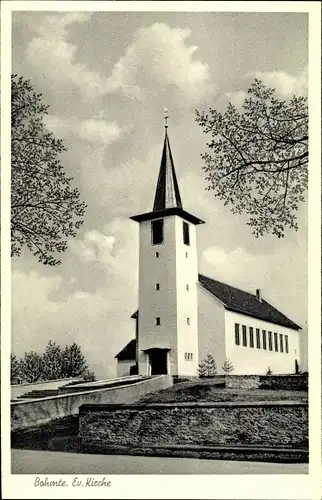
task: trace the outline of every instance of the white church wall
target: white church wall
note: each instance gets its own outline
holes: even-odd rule
[[[225,313],[226,337],[226,355],[231,361],[234,366],[234,370],[231,374],[266,374],[269,367],[274,374],[287,374],[295,372],[295,358],[300,365],[300,332],[292,329],[258,319],[238,313],[226,310]],[[274,349],[274,336],[273,339],[273,351],[269,350],[268,339],[268,332],[278,333],[278,353]],[[288,353],[285,352],[285,343],[284,346],[284,352],[280,352],[280,343],[279,334],[288,335]],[[235,345],[235,323],[240,324],[240,346]],[[242,345],[242,325],[246,325],[247,339],[247,347]],[[254,348],[250,347],[249,327],[253,327],[254,335]],[[256,348],[256,328],[260,330],[261,349]],[[263,347],[262,329],[266,331],[267,344],[265,351]]]
[[[118,360],[117,363],[117,377],[120,377],[130,375],[130,370],[131,366],[135,365],[135,360]]]
[[[202,361],[209,353],[213,356],[216,362],[218,374],[224,373],[221,368],[225,360],[226,353],[225,336],[225,310],[223,305],[212,295],[199,284],[198,287],[198,299],[199,321],[199,360]]]
[[[178,335],[177,339],[178,359],[178,373],[181,375],[196,376],[198,365],[198,314],[197,299],[198,264],[196,234],[196,225],[189,223],[189,245],[185,244],[183,240],[183,219],[177,216],[175,221],[177,242],[176,249],[176,275],[177,297],[177,329]]]
[[[149,367],[148,356],[141,350],[155,347],[170,348],[169,357],[169,365],[170,373],[176,373],[177,367],[177,339],[176,333],[177,317],[176,294],[176,269],[175,265],[176,225],[175,216],[168,216],[164,219],[164,238],[162,244],[152,245],[151,232],[151,221],[144,221],[140,223],[139,277],[139,374],[148,374]],[[160,325],[156,325],[156,317],[160,317]],[[158,282],[160,290],[155,290]],[[159,256],[156,256],[157,251]]]

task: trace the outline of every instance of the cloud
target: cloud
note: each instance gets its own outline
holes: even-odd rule
[[[232,104],[238,108],[241,108],[247,95],[247,93],[243,90],[239,90],[241,91],[234,92],[230,92],[225,94],[225,95],[231,104]]]
[[[50,338],[61,345],[75,341],[82,346],[86,358],[98,377],[114,376],[116,365],[114,357],[134,335],[134,324],[130,317],[137,306],[137,279],[138,259],[137,252],[133,252],[133,246],[137,247],[136,235],[137,229],[128,220],[114,219],[100,231],[96,229],[86,232],[82,240],[71,240],[70,249],[76,262],[73,272],[73,284],[69,284],[63,270],[61,275],[43,277],[39,272],[15,270],[12,275],[12,328],[14,333],[12,341],[13,351],[20,357],[27,350],[42,351]],[[96,279],[93,290],[93,278],[99,272],[100,280]],[[86,290],[86,281],[91,285],[92,291]]]
[[[97,71],[89,70],[86,65],[77,61],[77,53],[80,48],[69,41],[69,28],[75,23],[84,23],[90,19],[90,15],[83,13],[70,13],[62,15],[55,14],[46,16],[39,25],[34,22],[30,25],[37,35],[31,39],[27,46],[26,53],[27,59],[40,74],[52,84],[60,88],[69,85],[72,92],[76,88],[83,98],[92,100],[109,93],[120,92],[126,96],[134,99],[143,100],[148,96],[156,96],[161,85],[168,88],[174,86],[181,94],[182,98],[195,102],[199,100],[203,94],[211,89],[208,65],[194,58],[197,46],[187,44],[186,42],[191,33],[189,29],[172,28],[164,23],[155,23],[148,27],[139,29],[134,33],[133,42],[126,48],[124,56],[120,57],[111,70],[110,76],[106,77]]]
[[[69,245],[72,252],[80,258],[80,260],[87,262],[97,261],[105,263],[109,263],[111,259],[111,253],[113,250],[115,242],[115,236],[108,236],[96,230],[92,230],[85,233],[83,241],[77,240],[71,240]]]
[[[49,130],[58,134],[64,137],[72,135],[76,135],[92,144],[96,146],[104,145],[108,145],[120,139],[129,128],[122,128],[114,121],[109,123],[102,119],[98,119],[94,118],[81,120],[74,118],[60,117],[56,115],[46,115],[44,118],[45,125]]]
[[[297,75],[291,75],[283,71],[263,72],[255,72],[248,75],[259,79],[263,81],[265,85],[271,87],[275,88],[278,95],[283,98],[289,98],[294,95],[307,95],[308,87],[308,81],[307,70],[303,70],[302,72]]]
[[[138,99],[142,99],[159,85],[166,86],[175,85],[187,99],[198,100],[204,92],[210,90],[210,79],[208,65],[192,58],[198,47],[186,44],[187,38],[191,35],[191,31],[187,29],[172,28],[163,23],[156,23],[148,27],[138,30],[135,35],[133,43],[127,49],[125,55],[117,61],[107,82],[107,89],[111,91],[122,90],[125,95]]]
[[[242,247],[236,247],[230,251],[218,246],[207,247],[202,254],[202,263],[207,272],[216,279],[253,293],[258,288],[262,289],[264,298],[294,320],[300,322],[306,317],[307,303],[302,297],[306,297],[306,284],[307,280],[306,269],[301,268],[301,262],[306,249],[304,244],[300,242],[298,252],[294,252],[294,244],[290,244],[280,248],[254,255]],[[293,290],[284,285],[288,282],[294,282]]]
[[[87,69],[85,65],[76,61],[77,47],[66,40],[69,34],[68,28],[75,23],[83,23],[89,20],[92,14],[88,13],[79,13],[75,12],[62,15],[54,14],[46,16],[39,25],[31,21],[31,26],[36,32],[38,36],[33,37],[26,47],[26,57],[30,64],[41,74],[43,78],[48,79],[50,83],[62,88],[68,84],[73,88],[77,89],[84,98],[93,99],[101,95],[105,92],[104,85],[104,80],[98,72]]]

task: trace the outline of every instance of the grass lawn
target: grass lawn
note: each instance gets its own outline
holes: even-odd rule
[[[167,389],[160,390],[152,394],[142,397],[139,401],[139,403],[195,402],[215,402],[254,401],[293,401],[308,402],[308,395],[307,391],[292,391],[261,389],[226,389],[220,384],[216,383],[214,379],[198,379],[180,382]]]

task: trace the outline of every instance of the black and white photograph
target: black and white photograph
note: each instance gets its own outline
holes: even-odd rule
[[[2,161],[2,406],[3,486],[4,498],[179,498],[320,498],[321,433],[320,206],[321,171],[320,140],[320,40],[314,40],[312,33],[319,33],[321,23],[320,2],[2,2],[2,108],[2,151],[8,161]],[[171,489],[171,478],[184,487]],[[241,477],[240,489],[234,475]]]

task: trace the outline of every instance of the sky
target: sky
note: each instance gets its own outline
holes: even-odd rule
[[[197,228],[198,242],[199,272],[252,293],[259,287],[265,299],[301,326],[303,360],[306,366],[307,314],[307,205],[302,203],[298,211],[299,231],[286,231],[284,240],[269,235],[256,239],[243,216],[234,215],[206,189],[201,155],[205,150],[206,140],[195,120],[195,109],[204,110],[211,106],[223,111],[229,100],[239,107],[251,82],[257,77],[276,89],[279,98],[288,99],[292,94],[303,95],[307,94],[308,34],[306,13],[172,12],[14,12],[12,20],[12,72],[30,80],[35,90],[42,93],[44,102],[50,106],[44,125],[64,141],[68,151],[61,156],[62,164],[88,206],[83,225],[76,237],[70,239],[60,267],[47,267],[39,263],[27,250],[12,262],[12,350],[18,357],[31,350],[41,352],[50,339],[64,346],[73,342],[80,344],[91,368],[99,378],[114,376],[116,371],[115,355],[134,337],[135,325],[130,316],[138,306],[138,225],[128,217],[152,209],[164,137],[163,107],[169,110],[169,137],[184,208],[207,222]]]

